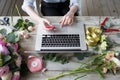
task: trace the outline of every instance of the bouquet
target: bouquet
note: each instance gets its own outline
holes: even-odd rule
[[[19,80],[20,78],[20,74],[21,64],[22,58],[18,51],[19,48],[18,43],[19,39],[18,35],[14,32],[7,33],[7,30],[3,29],[1,29],[0,32],[0,78],[3,80]]]

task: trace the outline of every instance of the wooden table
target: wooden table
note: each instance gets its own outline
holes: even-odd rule
[[[62,72],[66,72],[76,68],[80,66],[80,63],[78,62],[82,62],[88,59],[89,58],[84,58],[86,59],[79,61],[81,60],[79,60],[74,57],[73,57],[69,63],[65,64],[64,65],[56,62],[46,61],[46,65],[47,71],[45,72],[30,73],[25,77],[20,80],[45,80],[50,77],[60,73]],[[76,17],[75,21],[82,21],[84,22],[86,26],[99,26],[99,25],[101,21],[101,19],[102,21],[104,17],[101,17],[97,16],[99,17],[95,16],[97,17],[89,16],[81,16],[83,17],[79,16],[81,17]],[[21,45],[24,50],[34,50],[36,35],[36,31],[35,31],[31,33],[30,32],[31,38],[27,39],[22,39],[21,41]],[[100,80],[99,77],[99,75],[95,73],[91,73],[84,77],[79,79],[80,80]],[[105,79],[103,80],[120,80],[120,73],[116,74],[118,75],[108,74],[107,74]],[[69,76],[62,77],[57,80],[75,80],[73,79],[79,75],[84,75],[80,73],[78,74],[77,74]],[[61,17],[44,17],[49,20],[53,23],[54,22],[59,22],[59,21]],[[120,38],[118,38],[115,34],[117,33],[112,33],[108,34],[108,35],[117,42],[120,43]],[[118,24],[115,26],[120,28],[120,23],[115,23]],[[120,47],[116,47],[115,49],[119,51],[120,51]],[[14,17],[14,21],[15,23],[17,18],[18,20],[18,17]],[[41,56],[38,54],[32,54],[35,55],[39,57]],[[29,18],[27,19],[32,20],[28,17],[24,17],[25,18]],[[114,19],[116,17],[109,17]],[[116,18],[118,19],[115,19],[120,21],[118,17]]]

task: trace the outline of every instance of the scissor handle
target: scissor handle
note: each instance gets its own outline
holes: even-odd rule
[[[9,26],[9,18],[8,17],[4,17],[3,19],[6,25],[8,24]]]
[[[53,26],[45,26],[46,28],[51,29],[55,29],[57,27]]]
[[[4,25],[4,21],[0,19],[0,25]]]
[[[101,26],[103,26],[108,19],[108,17],[105,17],[103,21],[101,22]]]

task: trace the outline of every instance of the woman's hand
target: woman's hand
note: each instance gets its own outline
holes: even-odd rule
[[[40,21],[43,27],[48,30],[52,30],[53,28],[52,27],[48,27],[48,26],[52,26],[48,20],[43,18],[41,18]]]
[[[62,26],[66,25],[70,25],[73,24],[74,20],[74,13],[70,12],[68,12],[60,21],[60,25]]]

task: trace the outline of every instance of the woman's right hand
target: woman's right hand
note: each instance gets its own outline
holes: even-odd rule
[[[49,28],[45,26],[52,26],[48,20],[43,18],[41,18],[40,21],[43,27],[48,30],[52,30],[54,28],[50,27],[52,28],[49,27]]]

